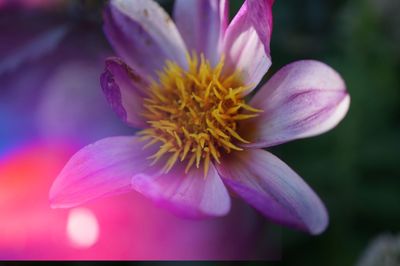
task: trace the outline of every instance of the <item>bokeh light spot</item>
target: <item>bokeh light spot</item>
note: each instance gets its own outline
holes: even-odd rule
[[[73,246],[77,248],[88,248],[94,245],[98,241],[99,235],[99,227],[97,219],[94,213],[90,210],[86,208],[77,208],[71,210],[68,217],[67,228],[67,234],[68,238]]]

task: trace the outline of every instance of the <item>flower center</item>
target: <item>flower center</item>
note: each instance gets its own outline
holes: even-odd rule
[[[249,87],[244,85],[240,78],[239,73],[235,72],[229,75],[222,75],[224,63],[223,57],[214,68],[201,54],[200,59],[195,54],[188,57],[188,70],[184,70],[174,62],[167,61],[163,71],[158,73],[160,82],[153,81],[150,86],[148,96],[144,101],[144,115],[150,127],[139,132],[143,140],[148,142],[145,147],[160,143],[159,151],[148,158],[153,160],[152,165],[162,158],[166,159],[164,167],[162,171],[166,173],[179,161],[186,163],[186,173],[194,164],[198,169],[202,163],[206,177],[211,160],[220,163],[221,153],[229,153],[234,150],[239,151],[243,150],[237,144],[244,143],[250,143],[237,133],[239,121],[256,117],[260,111],[246,104],[244,100],[244,93]]]

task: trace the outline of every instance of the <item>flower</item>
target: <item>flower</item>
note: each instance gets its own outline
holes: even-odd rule
[[[101,85],[108,101],[116,113],[128,124],[142,130],[135,136],[122,136],[106,138],[84,148],[72,157],[55,181],[49,193],[52,207],[71,207],[99,197],[135,190],[162,206],[180,215],[189,217],[222,216],[229,212],[231,204],[228,188],[258,210],[272,221],[315,234],[323,233],[328,223],[328,216],[324,205],[308,185],[280,159],[262,149],[293,140],[318,135],[336,126],[348,110],[350,99],[340,75],[325,64],[311,60],[298,61],[283,67],[246,104],[245,97],[253,91],[271,65],[269,42],[272,30],[272,0],[246,0],[236,16],[228,23],[228,0],[177,0],[174,9],[175,23],[157,3],[151,0],[112,0],[106,9],[104,29],[113,47],[122,58],[108,58],[106,68],[101,78]]]
[[[8,42],[0,42],[0,82],[3,86],[0,90],[0,175],[0,260],[65,259],[81,260],[86,259],[215,259],[279,259],[279,253],[272,239],[269,226],[258,222],[260,217],[244,204],[238,205],[226,216],[221,219],[204,220],[194,223],[190,220],[181,219],[162,209],[154,206],[137,192],[103,199],[76,208],[56,210],[49,209],[48,190],[59,170],[73,153],[81,146],[111,134],[126,134],[128,129],[113,114],[98,87],[98,73],[102,71],[105,55],[111,53],[101,33],[101,28],[85,18],[76,22],[76,13],[72,24],[70,18],[39,10],[26,13],[20,9],[4,10],[0,8],[0,28]],[[266,233],[260,235],[260,230]]]

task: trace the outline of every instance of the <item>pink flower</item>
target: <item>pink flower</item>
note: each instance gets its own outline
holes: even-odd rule
[[[101,78],[103,90],[114,111],[128,124],[142,130],[135,136],[123,136],[106,138],[84,148],[72,157],[53,184],[50,193],[52,207],[71,207],[99,197],[135,190],[177,214],[189,217],[222,216],[229,212],[231,205],[228,189],[242,198],[272,221],[315,234],[323,232],[328,224],[328,215],[322,202],[306,183],[284,163],[272,154],[262,149],[293,140],[321,134],[336,126],[348,110],[350,99],[340,75],[325,64],[310,60],[294,62],[281,69],[246,103],[244,98],[253,91],[271,65],[269,43],[272,30],[272,0],[246,0],[234,19],[228,24],[228,0],[177,0],[174,9],[175,24],[163,9],[152,0],[112,0],[105,13],[105,31],[112,45],[122,59],[111,58],[106,61],[106,68]]]

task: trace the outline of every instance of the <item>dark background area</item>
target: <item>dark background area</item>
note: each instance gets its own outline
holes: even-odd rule
[[[274,8],[274,30],[272,38],[272,52],[273,66],[269,73],[273,73],[280,67],[294,60],[310,58],[323,61],[335,68],[343,77],[346,82],[351,98],[350,110],[343,122],[337,128],[319,137],[288,143],[273,150],[290,165],[315,189],[327,206],[330,216],[330,225],[325,233],[317,237],[310,237],[284,229],[283,234],[283,262],[287,265],[354,265],[360,255],[371,239],[382,233],[398,233],[400,228],[400,174],[398,153],[400,149],[400,27],[399,18],[400,2],[375,0],[335,1],[307,0],[309,1],[276,1]]]

